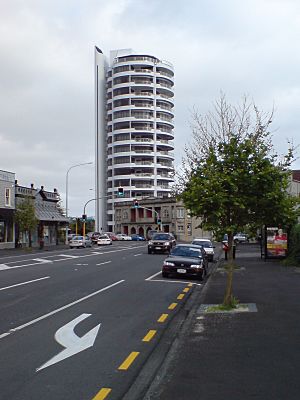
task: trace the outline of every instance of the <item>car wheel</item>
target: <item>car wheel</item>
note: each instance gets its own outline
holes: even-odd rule
[[[162,272],[162,276],[163,278],[167,278],[169,276],[168,273],[164,272]]]

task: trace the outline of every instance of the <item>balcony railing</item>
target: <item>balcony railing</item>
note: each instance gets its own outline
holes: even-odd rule
[[[133,136],[132,140],[138,142],[153,142],[153,139],[145,138],[134,138]]]

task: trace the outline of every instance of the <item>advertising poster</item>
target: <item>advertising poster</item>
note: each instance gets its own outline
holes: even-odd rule
[[[266,253],[267,257],[285,257],[287,254],[287,234],[285,229],[277,227],[267,227],[266,230]]]

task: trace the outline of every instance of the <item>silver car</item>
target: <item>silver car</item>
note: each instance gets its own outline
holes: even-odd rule
[[[75,248],[80,248],[92,247],[92,243],[91,239],[87,236],[83,236],[77,235],[78,236],[74,236],[69,243],[69,247],[72,248],[77,247]]]

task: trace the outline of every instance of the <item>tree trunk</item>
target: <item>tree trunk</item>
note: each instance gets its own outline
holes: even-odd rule
[[[29,248],[33,247],[32,246],[32,239],[31,232],[29,229],[28,234],[29,244]]]
[[[227,269],[228,267],[227,274],[227,279],[225,293],[223,301],[223,305],[226,306],[232,306],[232,302],[233,298],[232,289],[233,273],[234,269],[233,248],[233,234],[229,232],[228,237],[228,258]]]

